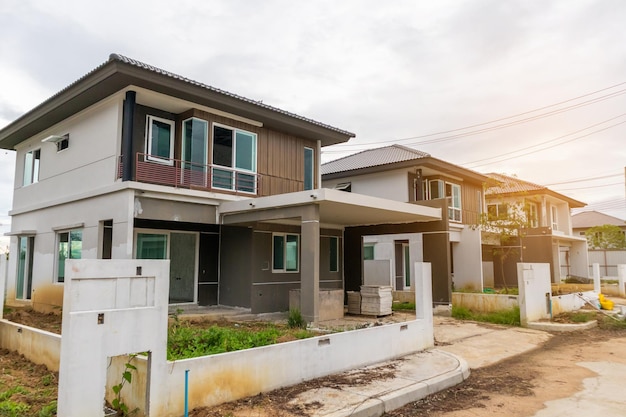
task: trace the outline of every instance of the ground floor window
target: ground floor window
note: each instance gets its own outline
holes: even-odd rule
[[[136,259],[170,259],[169,304],[191,303],[196,301],[197,272],[198,256],[198,233],[192,232],[160,231],[156,230],[136,232],[136,238],[135,255]]]
[[[18,269],[16,287],[16,299],[31,299],[32,287],[32,274],[33,260],[34,240],[34,236],[19,236],[19,248]]]
[[[363,247],[363,259],[366,260],[374,260],[374,244],[365,244]]]
[[[329,244],[330,250],[329,256],[330,264],[330,272],[338,272],[339,268],[339,239],[336,237],[330,237],[330,246]]]
[[[299,269],[299,236],[292,234],[273,234],[273,272],[297,272]]]
[[[58,264],[57,269],[57,282],[64,283],[65,273],[65,259],[81,259],[82,249],[82,229],[77,229],[58,233],[58,243],[57,260]]]

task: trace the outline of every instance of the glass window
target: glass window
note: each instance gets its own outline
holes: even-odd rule
[[[557,231],[558,229],[557,206],[551,206],[551,216],[552,230]]]
[[[136,259],[167,259],[167,240],[168,236],[165,234],[137,233]]]
[[[312,190],[314,187],[314,150],[310,148],[305,147],[304,150],[304,190]]]
[[[185,167],[186,169],[197,170],[205,170],[207,152],[206,149],[208,137],[208,122],[195,118],[184,120],[183,125],[183,130],[182,159],[186,162]]]
[[[338,272],[339,268],[339,247],[338,249],[339,239],[336,237],[330,237],[329,250],[330,272]]]
[[[429,182],[429,199],[437,199],[442,198],[445,196],[444,191],[444,182],[440,180],[432,180],[430,181]]]
[[[449,219],[453,221],[460,222],[461,220],[461,189],[460,185],[456,184],[446,183],[446,196],[450,198],[449,206],[448,211],[449,215]]]
[[[73,230],[66,232],[62,232],[58,234],[58,253],[57,260],[58,264],[57,269],[57,282],[64,282],[65,274],[65,259],[81,259],[82,249],[82,230]]]
[[[56,143],[57,148],[57,152],[59,152],[68,148],[69,146],[69,134],[66,134],[58,141]]]
[[[505,220],[508,218],[509,210],[508,204],[504,203],[499,203],[495,204],[488,204],[487,208],[488,220]]]
[[[102,222],[102,259],[112,259],[112,252],[113,230],[113,220],[106,220]]]
[[[16,284],[16,299],[31,299],[32,287],[32,274],[33,260],[34,238],[33,236],[19,236],[19,247],[18,270]]]
[[[363,259],[366,260],[374,260],[374,244],[365,244],[363,248]]]
[[[299,242],[299,236],[290,234],[273,234],[273,268],[274,272],[297,272],[299,269],[299,250],[298,246]]]
[[[174,145],[174,122],[170,120],[160,118],[152,116],[148,116],[147,127],[147,138],[148,160],[163,162],[170,164],[172,164]]]
[[[212,187],[240,191],[251,193],[256,193],[256,150],[257,135],[253,133],[233,128],[217,125],[213,125],[213,164],[222,167],[226,167],[231,169],[214,168],[212,174]]]
[[[40,150],[39,149],[30,151],[25,154],[24,167],[23,185],[27,185],[37,183],[39,179],[40,159]]]

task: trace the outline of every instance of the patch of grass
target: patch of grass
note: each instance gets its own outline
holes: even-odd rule
[[[468,320],[515,326],[520,326],[520,317],[519,306],[512,309],[493,312],[474,312],[464,307],[454,306],[453,304],[451,314],[453,318],[464,320]]]
[[[583,312],[577,311],[579,312],[572,312],[569,316],[569,318],[572,322],[577,323],[584,323],[595,319],[596,317],[596,313],[592,312]]]
[[[21,394],[25,395],[29,393],[27,390],[19,386],[8,389],[8,390],[0,392],[0,417],[18,417],[26,415],[25,413],[30,409],[29,405],[24,403],[11,400],[11,397],[15,394]]]
[[[175,360],[202,356],[247,349],[274,344],[289,336],[293,339],[301,339],[315,336],[315,333],[304,329],[290,329],[270,323],[262,324],[256,323],[253,329],[242,325],[238,327],[223,327],[215,325],[205,328],[198,328],[183,323],[179,323],[168,330],[167,356],[169,360]]]
[[[48,405],[44,406],[40,411],[38,415],[38,417],[52,417],[57,415],[57,401],[51,401]]]
[[[600,315],[598,321],[598,326],[603,329],[607,330],[611,330],[626,331],[626,319],[616,320],[612,318],[605,315]]]
[[[392,306],[392,310],[395,311],[406,311],[404,310],[413,311],[415,310],[415,303],[409,302],[403,302],[399,303],[393,303]]]

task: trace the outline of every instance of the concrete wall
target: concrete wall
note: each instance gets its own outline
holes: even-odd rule
[[[319,320],[324,321],[344,318],[344,293],[342,289],[320,289],[319,294]],[[300,310],[301,296],[301,289],[294,289],[289,292],[289,310],[295,309]]]
[[[383,286],[394,286],[394,281],[392,271],[391,261],[387,259],[388,260],[364,260],[363,271],[363,281],[364,285]]]
[[[578,310],[585,305],[585,301],[578,296],[578,293],[569,294],[556,296],[551,297],[551,311],[552,317],[562,313],[574,311]],[[582,296],[588,299],[597,299],[597,294],[592,291],[582,293]]]
[[[490,262],[482,262],[483,284],[484,288],[493,288],[494,286],[494,266],[493,261],[488,261]]]
[[[340,179],[325,180],[322,184],[322,188],[334,188],[336,184],[348,182],[351,182],[351,192],[354,193],[373,196],[398,201],[405,202],[409,202],[408,188],[408,168],[370,174],[344,177]]]
[[[522,263],[518,263],[518,281],[520,314],[520,318],[522,326],[527,326],[528,322],[538,321],[537,320],[550,318],[550,299],[551,295],[550,272],[550,264]]]
[[[66,197],[78,195],[110,184],[115,181],[121,137],[122,96],[118,95],[103,101],[65,120],[21,143],[16,148],[16,161],[15,190],[13,201],[13,210],[18,210],[40,204],[47,203]],[[39,182],[23,187],[24,159],[26,152],[41,149]],[[58,152],[55,143],[42,143],[41,140],[51,135],[62,135],[70,133],[68,149]]]
[[[61,335],[56,334],[4,320],[0,320],[0,347],[6,349],[17,352],[32,362],[38,364],[42,364],[52,371],[59,371],[61,344]]]
[[[482,262],[481,233],[478,228],[474,229],[469,227],[465,227],[458,232],[460,238],[458,243],[452,242],[453,278],[454,288],[472,288],[480,291],[484,288]]]
[[[597,263],[600,265],[600,272],[603,277],[618,277],[618,265],[622,264],[626,264],[626,250],[594,250],[590,249],[588,252],[588,273],[582,276],[592,276],[592,264]]]
[[[476,312],[492,312],[512,309],[519,306],[518,295],[494,294],[470,293],[452,292],[452,305],[455,307],[463,307]]]
[[[47,312],[62,307],[63,284],[56,283],[57,258],[57,232],[72,229],[82,229],[82,259],[98,259],[102,236],[101,221],[112,219],[113,223],[112,257],[116,259],[129,259],[133,257],[133,226],[132,209],[134,202],[134,192],[129,189],[96,197],[53,206],[47,208],[14,215],[12,219],[12,230],[16,232],[27,232],[34,235],[32,307],[39,311]],[[18,256],[10,256],[7,290],[7,305],[23,305],[23,302],[15,300],[15,284]],[[19,254],[18,236],[12,236],[10,253]]]

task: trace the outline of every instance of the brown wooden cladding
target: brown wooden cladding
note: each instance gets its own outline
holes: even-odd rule
[[[182,121],[190,117],[196,117],[210,122],[209,131],[208,161],[212,161],[212,123],[217,123],[255,133],[257,134],[257,173],[261,178],[259,196],[265,196],[300,191],[304,190],[304,148],[308,147],[314,150],[315,159],[319,157],[317,153],[317,145],[315,141],[302,139],[291,135],[220,116],[195,109],[180,115],[177,131],[181,132]],[[314,163],[314,187],[317,187],[318,167],[317,159]],[[178,134],[176,139],[180,144],[180,138]],[[180,148],[179,144],[176,148]]]
[[[476,184],[465,182],[461,182],[461,195],[462,217],[462,223],[468,225],[475,225],[479,224],[480,220],[481,207],[483,195],[482,192],[482,184]]]

